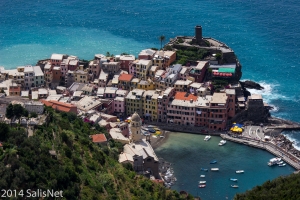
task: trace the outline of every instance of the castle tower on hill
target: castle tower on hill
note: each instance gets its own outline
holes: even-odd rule
[[[198,43],[202,42],[202,26],[197,25],[196,27],[195,25],[195,34],[196,42]]]
[[[142,137],[141,131],[142,121],[139,115],[135,112],[132,116],[130,124],[131,136],[131,141],[133,142],[137,142],[141,141]]]

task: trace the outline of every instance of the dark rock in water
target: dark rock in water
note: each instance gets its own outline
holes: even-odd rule
[[[244,82],[240,81],[241,85],[246,88],[253,89],[261,90],[265,88],[263,87],[259,84],[252,81],[246,81]]]

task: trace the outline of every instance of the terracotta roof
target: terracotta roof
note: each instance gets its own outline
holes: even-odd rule
[[[60,111],[67,112],[72,112],[76,114],[77,114],[77,107],[75,105],[67,103],[60,102],[53,100],[49,100],[51,101],[43,100],[44,99],[40,100],[41,102],[47,106],[50,106],[54,109],[56,109]]]
[[[188,93],[184,92],[176,92],[175,96],[174,97],[175,99],[182,100],[189,100],[193,99],[191,100],[195,101],[197,100],[197,96],[196,96],[192,94],[188,94],[188,96],[185,95]]]
[[[97,134],[90,136],[92,137],[92,141],[95,143],[100,143],[108,141],[107,140],[105,135],[103,134]]]
[[[133,76],[134,75],[128,74],[121,74],[119,77],[119,81],[127,81],[128,82],[132,80]]]

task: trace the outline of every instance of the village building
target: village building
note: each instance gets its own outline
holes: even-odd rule
[[[129,72],[129,65],[135,60],[135,56],[133,55],[121,55],[119,59],[120,63],[120,67],[121,69],[126,71]]]
[[[76,103],[78,109],[84,112],[86,112],[90,110],[100,110],[102,103],[95,97],[89,96],[85,96]]]
[[[198,62],[197,66],[191,66],[191,70],[189,72],[189,76],[194,77],[194,81],[200,83],[202,83],[204,80],[206,72],[209,66],[209,62],[207,61],[198,61]]]
[[[153,60],[153,65],[156,65],[163,69],[165,69],[173,63],[176,59],[176,52],[172,51],[156,51],[156,52],[152,60]]]
[[[184,92],[176,92],[174,98],[174,100],[170,101],[168,106],[167,109],[167,119],[168,123],[174,123],[180,125],[195,125],[195,107],[197,100],[198,97],[192,94]]]
[[[99,145],[105,144],[107,143],[107,139],[105,135],[106,134],[97,134],[89,136],[92,138],[92,142]]]
[[[172,87],[170,87],[163,91],[157,90],[157,91],[161,93],[159,97],[158,95],[158,107],[157,111],[158,117],[158,122],[167,122],[167,113],[168,105],[171,100],[171,98],[173,98],[175,94],[175,89]]]
[[[157,112],[157,106],[158,108],[157,100],[159,95],[158,91],[154,90],[149,90],[144,92],[142,97],[143,107],[143,117],[147,120],[153,121],[157,121],[158,117]]]
[[[131,91],[130,91],[126,97],[125,96],[126,104],[126,113],[127,115],[131,115],[135,112],[136,112],[141,116],[143,116],[143,105],[142,98],[145,91],[140,89],[135,89]]]
[[[159,162],[158,158],[155,153],[149,142],[144,139],[142,139],[141,128],[142,123],[141,119],[137,113],[133,113],[130,124],[131,139],[130,143],[125,145],[123,149],[123,151],[119,156],[119,162],[122,163],[131,163],[133,166],[133,168],[136,172],[141,173],[147,175],[151,175],[155,177],[155,178],[159,178]]]
[[[42,114],[44,111],[44,104],[40,102],[36,101],[31,101],[29,102],[25,102],[23,105],[23,106],[29,113],[33,113]]]
[[[69,103],[65,103],[59,102],[55,100],[49,100],[51,101],[45,100],[40,100],[40,102],[42,102],[45,106],[49,106],[53,108],[55,110],[57,110],[63,112],[72,113],[77,115],[77,107],[74,105]]]
[[[155,84],[150,78],[146,80],[141,80],[137,85],[137,89],[150,90],[154,90],[155,88]]]
[[[143,60],[152,60],[156,52],[155,50],[150,49],[147,49],[143,50],[139,53],[138,58],[138,59]]]
[[[25,66],[24,69],[24,79],[25,89],[31,89],[33,87],[39,87],[43,85],[44,85],[44,74],[41,69],[40,66]]]
[[[131,80],[133,79],[133,75],[131,74],[120,74],[119,79],[119,83],[118,88],[125,90],[129,90],[131,85]]]
[[[188,80],[183,81],[185,80],[178,80],[174,83],[174,87],[176,91],[183,92],[189,92],[189,88],[190,86],[193,82],[194,81]]]
[[[89,83],[89,76],[87,71],[79,70],[77,70],[73,72],[73,76],[74,76],[76,82],[85,83]]]
[[[98,80],[98,86],[101,87],[106,87],[107,81],[108,83],[108,78],[109,74],[103,70],[101,70]]]

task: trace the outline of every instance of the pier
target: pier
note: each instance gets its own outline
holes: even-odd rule
[[[240,136],[233,136],[226,134],[221,134],[220,136],[224,139],[238,143],[258,148],[263,149],[271,153],[277,157],[279,157],[287,163],[293,167],[297,170],[300,170],[300,159],[281,148],[275,145],[270,142],[265,141],[257,140],[251,138]]]

